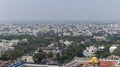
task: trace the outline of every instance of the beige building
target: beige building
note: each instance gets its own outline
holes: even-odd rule
[[[34,63],[33,57],[31,56],[22,56],[21,60],[28,63]]]

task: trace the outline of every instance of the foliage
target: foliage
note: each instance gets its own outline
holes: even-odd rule
[[[37,62],[42,62],[44,58],[45,60],[46,56],[46,53],[42,52],[40,52],[36,54],[33,56],[34,61]]]
[[[5,60],[5,61],[9,59],[6,54],[2,54],[0,58],[0,60]]]
[[[117,47],[117,48],[112,54],[119,56],[120,56],[120,46]]]
[[[49,52],[48,55],[48,57],[53,57],[53,53],[51,52]]]
[[[9,59],[13,60],[23,55],[25,53],[23,51],[15,50],[10,50],[12,51],[8,51],[4,54],[2,54],[1,59],[4,60],[9,60]]]
[[[72,44],[73,45],[69,45],[66,50],[63,54],[62,58],[63,57],[62,59],[65,61],[70,60],[72,60],[72,58],[76,57],[74,56],[83,57],[83,53],[81,52],[86,48],[82,45]]]
[[[106,57],[110,55],[109,48],[112,44],[117,44],[115,43],[119,44],[120,42],[116,42],[119,40],[120,40],[120,37],[116,35],[110,35],[107,37],[108,41],[91,41],[92,36],[87,36],[81,35],[77,36],[61,36],[60,39],[66,41],[64,40],[73,41],[73,44],[70,45],[66,47],[65,53],[64,51],[62,55],[57,54],[59,55],[57,55],[57,60],[59,60],[61,62],[62,59],[62,62],[66,62],[72,60],[75,56],[82,57],[83,57],[83,53],[82,52],[85,48],[86,47],[92,45],[98,46],[99,45],[105,45],[105,49],[102,51],[97,51],[96,53],[98,57]],[[49,33],[45,34],[43,35],[45,36],[40,35],[36,36],[28,35],[20,35],[2,36],[1,34],[0,39],[4,39],[8,40],[17,39],[21,40],[24,39],[28,39],[28,42],[19,42],[15,47],[14,45],[15,49],[15,50],[8,51],[0,57],[0,59],[4,60],[15,59],[25,54],[27,54],[33,52],[37,49],[44,46],[45,47],[49,45],[50,43],[54,41],[55,37],[55,36],[48,35]],[[52,52],[48,53],[48,55],[45,54],[47,53],[42,52],[41,48],[39,51],[39,53],[38,53],[33,56],[36,63],[37,62],[42,62],[42,60],[46,58],[47,55],[48,57],[49,58],[53,57],[53,56]],[[120,56],[120,47],[119,47],[112,53],[119,56]],[[81,44],[81,41],[84,41],[84,44]],[[101,33],[97,34],[100,35],[101,35]]]
[[[20,42],[16,45],[14,46],[14,50],[6,51],[5,54],[4,53],[1,57],[2,60],[6,60],[15,59],[25,54],[29,53],[30,55],[30,53],[35,51],[39,46],[40,48],[42,41],[43,43],[43,38],[39,37],[41,36],[36,37],[31,35],[21,35],[15,36],[17,35],[13,35],[9,36],[1,36],[0,39],[12,40],[13,39],[20,39],[20,40],[24,39],[28,39],[28,42]]]
[[[106,45],[104,49],[101,51],[97,51],[96,54],[99,58],[105,58],[109,56],[110,56],[110,52],[109,51],[110,45]]]

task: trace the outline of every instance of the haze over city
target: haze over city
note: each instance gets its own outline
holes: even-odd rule
[[[0,0],[0,67],[120,67],[120,12],[120,6],[120,0]]]
[[[8,20],[6,21],[13,20],[119,20],[120,18],[120,6],[119,8],[120,4],[119,5],[120,1],[120,0],[0,0],[0,20]]]

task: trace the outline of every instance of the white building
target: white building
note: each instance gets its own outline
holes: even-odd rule
[[[92,57],[96,51],[98,49],[96,47],[92,46],[88,47],[85,48],[87,49],[83,51],[84,56],[88,57]]]
[[[114,52],[115,49],[117,49],[117,46],[115,45],[111,46],[109,49],[110,53]]]

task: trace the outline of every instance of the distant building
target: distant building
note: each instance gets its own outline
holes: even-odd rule
[[[63,42],[65,43],[64,44],[67,46],[69,46],[72,42],[67,40]]]
[[[102,50],[106,47],[102,46],[98,46],[98,50],[100,51],[104,51]]]
[[[93,39],[97,40],[95,41],[100,41],[105,40],[105,37],[99,36],[94,36]]]

